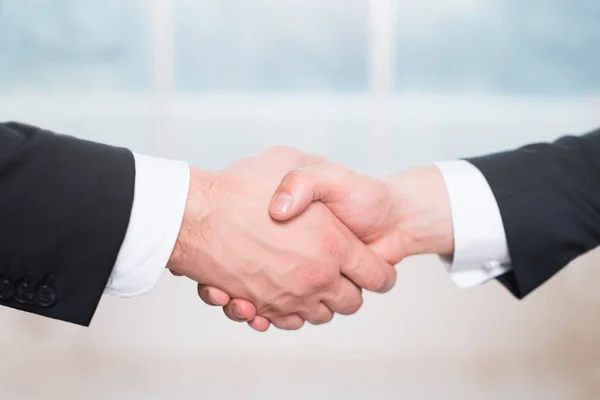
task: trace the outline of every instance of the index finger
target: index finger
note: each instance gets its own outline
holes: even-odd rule
[[[352,235],[350,239],[350,246],[347,258],[347,262],[341,266],[341,272],[358,286],[366,290],[374,292],[383,293],[387,292],[392,289],[396,281],[396,270],[394,266],[388,263],[376,255],[363,243],[358,239]]]

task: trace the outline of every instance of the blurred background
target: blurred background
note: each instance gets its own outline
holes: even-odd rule
[[[208,168],[218,168],[273,145],[290,145],[327,156],[364,172],[380,175],[411,166],[506,149],[533,141],[550,140],[564,134],[579,134],[600,126],[600,2],[596,0],[419,0],[0,0],[0,120],[19,120],[76,136],[128,147],[137,152],[184,160]],[[262,335],[226,319],[220,310],[207,307],[195,296],[195,284],[166,274],[153,293],[133,300],[104,297],[89,330],[7,309],[0,309],[0,385],[3,399],[367,399],[600,399],[600,253],[580,259],[521,303],[495,282],[464,291],[455,287],[435,256],[414,257],[398,264],[398,284],[388,296],[366,294],[364,308],[354,317],[338,317],[329,325],[292,332],[271,331]]]

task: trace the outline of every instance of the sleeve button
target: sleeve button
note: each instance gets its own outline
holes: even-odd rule
[[[485,263],[484,268],[487,270],[489,270],[497,268],[501,266],[500,262],[496,261],[498,260],[493,260]]]
[[[18,284],[15,291],[15,299],[18,303],[25,304],[33,304],[35,301],[36,293],[35,289],[29,279],[25,279]]]
[[[14,294],[14,287],[12,281],[7,277],[0,277],[0,300],[8,300],[12,298]]]
[[[36,297],[35,301],[37,305],[41,307],[46,308],[53,306],[56,302],[57,296],[56,290],[52,286],[46,284],[40,285],[37,290]]]

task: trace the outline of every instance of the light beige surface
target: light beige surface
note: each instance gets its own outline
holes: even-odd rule
[[[600,393],[600,297],[595,289],[600,279],[597,253],[578,261],[525,301],[517,302],[495,283],[467,291],[460,291],[452,286],[434,258],[424,257],[409,260],[399,266],[399,283],[388,296],[367,295],[365,308],[353,318],[337,318],[329,326],[307,328],[295,333],[274,331],[258,334],[226,320],[218,309],[210,309],[195,299],[193,284],[166,275],[156,291],[146,297],[130,300],[104,297],[91,329],[84,329],[6,309],[0,310],[4,327],[0,337],[0,382],[4,398],[16,399],[83,398],[101,399],[200,398],[302,399],[306,398],[443,399],[596,399]]]

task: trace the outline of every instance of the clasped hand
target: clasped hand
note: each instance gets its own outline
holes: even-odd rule
[[[425,205],[420,201],[411,201],[410,191],[420,179],[414,176],[383,181],[360,174],[316,156],[308,155],[294,149],[277,147],[241,161],[223,170],[209,171],[192,168],[189,194],[181,230],[168,267],[175,275],[184,275],[198,282],[198,294],[208,304],[224,307],[226,315],[234,321],[247,321],[255,330],[264,331],[272,324],[278,328],[288,330],[299,329],[304,323],[319,324],[329,322],[336,313],[346,315],[356,313],[362,305],[362,289],[381,293],[389,291],[395,283],[396,275],[394,265],[408,255],[424,252],[419,233],[426,221],[419,222],[419,212]]]

